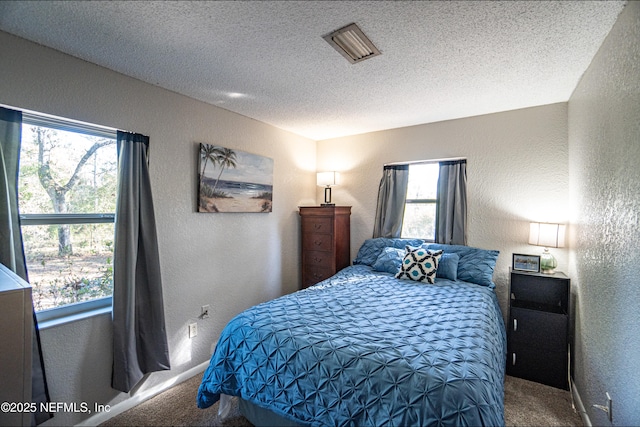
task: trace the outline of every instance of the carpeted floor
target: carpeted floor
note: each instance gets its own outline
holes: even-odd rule
[[[253,426],[238,412],[237,401],[233,401],[232,411],[224,421],[217,416],[218,403],[205,410],[198,409],[195,402],[197,390],[201,377],[197,375],[192,378],[123,413],[115,416],[100,426],[217,426],[226,427],[235,426],[248,427]],[[570,392],[517,378],[507,376],[505,382],[505,420],[507,426],[582,426],[581,417],[572,409]]]

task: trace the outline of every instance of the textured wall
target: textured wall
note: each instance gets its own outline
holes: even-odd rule
[[[640,425],[640,341],[638,337],[640,330],[640,279],[638,273],[640,262],[640,173],[638,169],[640,162],[640,2],[629,2],[581,80],[569,102],[569,136],[572,239],[570,258],[573,268],[571,272],[576,311],[575,327],[574,372],[575,381],[593,425],[609,425],[606,415],[590,406],[605,403],[605,392],[609,392],[613,400],[613,425]]]
[[[540,254],[543,248],[528,245],[529,222],[533,220],[566,222],[568,218],[568,168],[566,103],[538,107],[365,134],[318,142],[318,170],[341,170],[342,185],[333,190],[334,203],[352,206],[352,259],[364,240],[372,236],[378,186],[384,164],[393,162],[461,157],[467,157],[468,193],[468,245],[501,251],[494,276],[498,287],[497,292],[504,312],[507,302],[508,273],[513,253]],[[553,253],[558,257],[559,270],[567,271],[566,249],[554,249]],[[319,202],[323,195],[320,188],[316,194]]]
[[[142,393],[209,359],[212,345],[222,328],[231,317],[249,306],[296,290],[299,283],[299,225],[297,206],[315,203],[315,181],[316,143],[312,141],[230,112],[193,100],[0,32],[0,104],[9,105],[150,135],[150,170],[158,231],[167,327],[172,371],[152,374],[134,394]],[[128,396],[110,389],[111,349],[111,328],[108,314],[41,331],[52,400],[60,402],[96,402],[113,405]],[[195,212],[197,184],[197,142],[214,143],[274,158],[274,189],[273,212],[268,214],[199,214]],[[198,321],[198,336],[190,341],[187,337],[187,324],[197,319],[202,304],[211,304],[212,314],[210,319]],[[61,413],[46,424],[72,425],[87,417],[83,414]]]

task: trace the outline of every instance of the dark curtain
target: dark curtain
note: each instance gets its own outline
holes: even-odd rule
[[[0,262],[6,266],[23,279],[28,282],[28,278],[19,219],[18,196],[18,185],[19,159],[21,143],[22,112],[0,108],[0,250]],[[51,414],[39,412],[40,403],[50,402],[43,360],[38,326],[34,309],[33,313],[32,336],[32,402],[36,403],[38,411],[32,413],[32,424],[37,425],[51,418]]]
[[[466,245],[467,241],[467,200],[466,189],[467,185],[466,168],[466,160],[440,162],[440,169],[438,183],[438,197],[436,215],[436,243],[449,244]]]
[[[118,196],[116,210],[114,261],[113,318],[113,363],[112,388],[128,393],[147,373],[170,369],[169,354],[166,336],[160,268],[156,229],[147,158],[149,138],[143,135],[117,131],[118,164]]]
[[[409,173],[409,165],[393,165],[384,167],[383,176],[380,182],[377,203],[373,235],[374,238],[379,237],[397,238],[401,235],[407,190]]]

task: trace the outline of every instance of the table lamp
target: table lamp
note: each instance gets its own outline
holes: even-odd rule
[[[320,206],[335,206],[335,204],[331,203],[331,187],[338,185],[339,173],[334,171],[329,172],[317,172],[317,186],[325,187],[324,194],[324,203]]]

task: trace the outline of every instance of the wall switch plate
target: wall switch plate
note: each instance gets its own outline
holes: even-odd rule
[[[210,316],[210,305],[206,304],[208,305],[203,305],[201,308],[201,313],[200,318],[202,319],[209,318]]]
[[[190,323],[189,326],[189,338],[194,338],[196,335],[197,337],[197,323]]]

